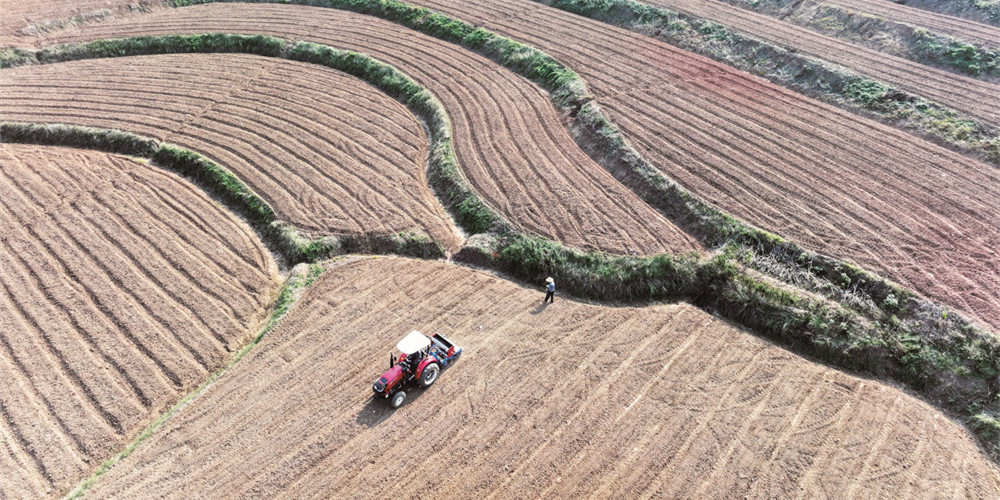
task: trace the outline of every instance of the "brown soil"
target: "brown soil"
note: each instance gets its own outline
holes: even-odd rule
[[[871,14],[892,22],[909,24],[918,27],[925,28],[933,32],[944,34],[972,43],[989,48],[1000,47],[1000,28],[980,23],[964,18],[929,12],[925,10],[888,0],[822,0],[826,3],[843,7],[855,12]]]
[[[510,0],[498,5],[489,1],[419,0],[420,4],[481,25],[542,49],[581,75],[611,118],[645,157],[678,182],[722,209],[746,221],[802,243],[805,247],[852,261],[958,310],[1000,332],[1000,231],[994,221],[1000,220],[1000,172],[995,167],[963,157],[916,137],[814,100],[654,39],[525,0]]]
[[[56,31],[73,30],[77,25],[108,21],[150,12],[165,7],[168,3],[163,0],[0,0],[0,47],[28,45],[34,41],[32,38]]]
[[[830,370],[735,329],[689,305],[634,308],[597,307],[558,299],[547,307],[539,305],[543,292],[519,287],[492,275],[449,264],[393,258],[366,259],[332,266],[276,330],[222,378],[95,485],[95,498],[162,497],[412,498],[429,495],[451,498],[551,497],[768,498],[899,498],[924,497],[995,498],[1000,491],[998,472],[962,428],[922,402],[893,387]],[[393,412],[383,399],[372,399],[370,384],[387,366],[388,351],[412,328],[448,334],[466,353],[427,391],[414,391],[403,407]]]
[[[888,84],[894,87],[945,105],[995,126],[1000,126],[1000,85],[928,66],[861,46],[857,44],[823,35],[806,28],[714,0],[649,0],[649,3],[717,22],[738,31],[782,47],[794,48],[801,53],[843,66],[857,73]]]
[[[249,227],[222,209],[195,186],[173,175],[123,157],[69,149],[4,144],[0,146],[0,302],[0,489],[1,498],[37,498],[66,490],[134,437],[141,428],[231,356],[230,352],[244,343],[261,320],[277,286],[275,263]]]
[[[966,0],[905,0],[905,4],[910,7],[930,12],[934,15],[941,16],[953,16],[981,23],[1000,27],[1000,19],[997,19],[996,3],[984,2],[977,2]]]
[[[0,114],[9,120],[79,124],[122,129],[172,142],[206,155],[231,170],[273,206],[279,217],[315,235],[383,235],[418,228],[450,250],[461,244],[451,221],[426,182],[427,137],[421,124],[403,105],[359,79],[319,66],[248,55],[166,55],[71,62],[63,64],[15,68],[0,73]]]
[[[622,185],[578,148],[543,90],[489,60],[453,45],[385,21],[338,10],[284,5],[248,5],[218,4],[176,9],[137,18],[133,22],[96,25],[45,40],[44,44],[150,34],[223,32],[273,35],[295,40],[302,39],[367,53],[402,70],[435,94],[445,106],[453,125],[456,153],[465,175],[486,201],[523,228],[574,246],[623,253],[685,252],[700,249],[696,242]]]

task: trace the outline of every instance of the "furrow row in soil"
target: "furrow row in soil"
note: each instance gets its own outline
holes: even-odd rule
[[[69,2],[62,0],[0,0],[0,11],[3,15],[0,19],[0,47],[28,45],[47,33],[71,29],[81,24],[98,23],[147,13],[166,7],[170,2],[166,0],[76,0]]]
[[[859,264],[977,319],[995,330],[1000,329],[1000,303],[995,290],[1000,289],[1000,233],[991,221],[1000,219],[1000,174],[995,167],[963,157],[916,137],[811,99],[651,38],[531,2],[446,2],[417,2],[445,12],[477,12],[475,18],[493,30],[538,47],[581,75],[613,121],[651,163],[698,195],[738,218],[800,242],[809,248]]]
[[[93,488],[97,496],[261,495],[286,497],[416,495],[431,488],[443,495],[463,498],[616,496],[639,497],[813,497],[854,488],[882,497],[930,491],[961,491],[970,496],[988,496],[1000,488],[997,471],[962,428],[922,402],[893,387],[832,371],[731,327],[689,305],[632,308],[599,307],[559,299],[547,306],[538,304],[543,295],[482,272],[444,263],[379,257],[332,265],[280,326],[235,367],[129,457],[130,465],[111,469]],[[396,410],[370,395],[370,382],[385,368],[385,353],[400,336],[411,329],[445,333],[466,351],[429,389],[410,391],[406,405]],[[417,449],[399,444],[417,437],[429,445]],[[354,360],[344,364],[343,346],[350,345]],[[449,471],[449,481],[440,481],[441,470]]]
[[[405,107],[372,87],[352,77],[317,66],[247,55],[167,55],[145,57],[82,61],[45,66],[17,68],[0,74],[0,85],[10,98],[0,103],[0,113],[10,120],[74,123],[105,128],[117,128],[155,137],[201,153],[230,169],[271,205],[282,219],[318,235],[384,235],[418,228],[450,250],[459,240],[447,214],[434,197],[426,181],[427,138],[422,126]],[[128,72],[127,80],[115,76]]]
[[[228,352],[242,345],[261,320],[276,284],[275,264],[251,230],[186,181],[124,157],[62,148],[3,144],[0,153],[5,168],[0,173],[0,251],[4,256],[0,302],[0,369],[6,382],[0,388],[4,419],[13,438],[0,434],[4,446],[14,451],[0,456],[0,468],[13,476],[37,471],[46,481],[0,481],[0,497],[35,497],[54,494],[75,483],[190,387],[229,358]],[[23,461],[25,452],[35,463]]]
[[[697,243],[622,185],[578,148],[545,94],[539,88],[489,60],[453,45],[385,21],[338,10],[276,5],[205,5],[144,16],[141,22],[90,27],[46,41],[60,42],[150,34],[221,32],[273,35],[295,40],[301,39],[365,53],[400,69],[436,95],[448,110],[454,130],[455,149],[461,168],[480,194],[513,222],[533,232],[553,238],[573,246],[624,253],[652,254],[667,251],[684,252],[700,248]]]
[[[844,7],[856,13],[868,13],[895,22],[908,24],[928,29],[933,32],[946,34],[959,39],[992,48],[1000,47],[1000,28],[959,17],[930,12],[900,3],[887,0],[823,0],[827,3]]]
[[[822,35],[809,29],[714,0],[650,0],[648,3],[688,14],[695,17],[710,20],[781,47],[792,48],[803,54],[834,63],[897,88],[945,105],[995,126],[1000,126],[1000,85],[942,70],[867,48],[861,45]]]

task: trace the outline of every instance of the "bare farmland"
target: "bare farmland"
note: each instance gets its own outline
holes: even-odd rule
[[[453,125],[456,154],[466,176],[484,199],[515,223],[531,231],[577,247],[627,253],[653,254],[666,251],[683,252],[700,249],[692,238],[647,205],[577,147],[543,90],[491,61],[459,47],[379,19],[331,9],[278,5],[206,5],[167,11],[137,18],[133,22],[96,25],[50,39],[46,43],[158,34],[222,32],[272,35],[294,40],[307,40],[365,53],[397,67],[434,93],[443,102]]]
[[[303,498],[339,496],[418,496],[425,491],[457,498],[570,497],[766,498],[909,497],[934,492],[953,497],[990,498],[1000,487],[995,467],[982,456],[966,433],[927,405],[890,386],[849,376],[803,359],[735,329],[694,308],[683,305],[637,309],[590,306],[559,299],[547,307],[540,306],[542,294],[484,273],[446,264],[382,257],[333,266],[275,332],[127,461],[112,469],[97,485],[98,497],[222,495]],[[447,333],[467,351],[433,386],[396,411],[371,396],[370,384],[381,372],[398,337],[413,328]]]
[[[279,217],[315,235],[382,235],[418,228],[449,249],[459,244],[450,219],[426,183],[427,138],[420,123],[403,105],[354,77],[314,65],[248,55],[165,55],[89,61],[16,68],[0,73],[0,115],[10,120],[75,124],[122,129],[182,145],[203,154],[229,168],[274,207]]]
[[[276,287],[276,266],[253,232],[189,183],[173,175],[122,157],[68,149],[0,144],[0,150],[0,366],[0,471],[0,497],[40,497],[67,488],[132,438],[138,430],[225,361],[247,339],[262,318]]]

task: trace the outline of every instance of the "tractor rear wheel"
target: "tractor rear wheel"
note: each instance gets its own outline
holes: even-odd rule
[[[406,393],[403,391],[397,391],[391,398],[390,404],[394,408],[399,408],[405,401],[406,397]]]
[[[421,386],[425,388],[430,386],[436,381],[438,377],[440,372],[440,368],[439,364],[435,362],[429,364],[424,368],[420,378],[420,382]]]

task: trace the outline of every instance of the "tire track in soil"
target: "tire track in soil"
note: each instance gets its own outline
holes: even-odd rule
[[[907,474],[889,474],[880,486],[887,496],[909,491],[913,477],[944,476],[933,491],[964,490],[983,497],[1000,490],[997,471],[964,430],[929,406],[893,388],[865,380],[875,390],[853,391],[862,381],[791,354],[686,305],[634,308],[601,307],[562,300],[540,309],[541,293],[475,270],[444,263],[380,257],[333,264],[278,327],[237,365],[131,455],[129,466],[112,468],[92,489],[96,497],[120,497],[138,493],[169,497],[222,494],[276,497],[416,495],[431,488],[445,496],[477,499],[489,494],[552,497],[656,495],[651,479],[659,475],[665,487],[704,486],[708,497],[729,498],[749,493],[751,484],[737,476],[757,478],[773,494],[789,496],[810,482],[824,489],[842,480],[839,492],[864,477],[830,470],[824,455],[841,469],[861,469],[870,455],[880,461],[896,460],[895,448],[914,455]],[[446,333],[467,351],[427,391],[415,391],[404,406],[394,411],[370,397],[370,381],[384,369],[385,353],[405,330]],[[732,463],[732,474],[695,474],[708,462],[721,470]],[[429,455],[403,444],[415,440],[426,443]],[[907,420],[881,418],[891,408]],[[344,347],[348,344],[354,361],[344,364]],[[613,425],[615,433],[586,432]],[[440,470],[449,470],[449,481],[440,482]],[[739,453],[719,458],[729,448]]]
[[[276,267],[260,243],[247,239],[252,232],[199,191],[170,173],[141,174],[150,168],[123,157],[65,148],[2,144],[0,158],[5,167],[0,173],[0,253],[6,255],[0,275],[0,372],[8,382],[0,388],[4,425],[14,431],[0,433],[0,466],[6,477],[27,479],[0,482],[0,497],[41,497],[63,492],[116,450],[190,386],[223,361],[221,345],[213,337],[212,324],[226,345],[247,338],[263,316],[264,306],[276,286]],[[190,209],[203,222],[186,233],[191,249],[167,254],[158,244],[170,226],[150,223],[154,215],[177,214],[163,201],[165,187],[171,189],[169,199]],[[186,309],[180,296],[201,289],[209,296],[233,298],[233,305],[208,303],[219,317],[197,320],[197,308]],[[226,269],[211,269],[197,260],[211,261],[210,247],[234,257]],[[198,268],[206,271],[188,275],[179,270]],[[196,365],[190,356],[203,359],[207,366]],[[134,200],[143,198],[144,208],[138,209]],[[120,251],[110,249],[104,241],[112,242]],[[176,303],[167,297],[175,290]]]
[[[519,226],[574,246],[624,253],[685,252],[701,248],[695,241],[638,198],[580,150],[542,90],[489,60],[455,46],[379,19],[331,9],[275,5],[241,5],[236,10],[206,4],[142,17],[141,22],[89,27],[74,34],[45,40],[54,43],[117,36],[213,32],[264,34],[296,40],[301,39],[365,53],[400,69],[441,99],[452,120],[456,153],[464,172],[478,192]],[[542,152],[539,157],[516,159],[521,148],[529,145]],[[468,122],[466,116],[475,118],[474,107],[482,110],[482,121]],[[622,241],[621,234],[628,234],[635,246]],[[474,92],[471,98],[462,98],[458,92]],[[540,192],[545,185],[554,186],[549,194]],[[575,220],[581,223],[562,235]],[[475,144],[483,140],[488,148]]]
[[[137,199],[122,200],[121,211],[141,212],[140,216],[150,217],[150,221],[144,228],[125,218],[117,215],[118,222],[126,227],[126,231],[144,235],[143,239],[147,242],[159,258],[173,266],[171,270],[182,275],[189,284],[187,288],[195,295],[205,298],[212,306],[225,312],[221,317],[215,316],[214,321],[229,318],[242,322],[248,320],[247,311],[226,303],[228,296],[243,301],[258,302],[256,306],[262,306],[261,297],[252,293],[253,287],[262,285],[263,277],[248,282],[238,281],[239,276],[230,274],[218,264],[215,269],[209,269],[209,265],[200,265],[201,269],[192,270],[187,267],[192,263],[199,264],[210,262],[214,264],[213,253],[220,253],[217,249],[211,251],[197,247],[184,233],[173,232],[173,228],[156,220],[154,214]],[[214,319],[205,317],[210,314],[203,311],[199,313],[193,309],[206,306],[204,302],[198,301],[193,304],[188,300],[182,303],[203,322]],[[90,198],[108,212],[115,213],[117,209],[100,198],[104,193],[90,192]],[[228,288],[224,293],[203,284],[206,279],[219,279],[225,282]],[[216,326],[212,330],[214,336],[225,344]],[[170,234],[170,238],[158,239],[156,233]],[[179,259],[173,255],[181,255],[189,260]],[[180,246],[177,241],[182,241],[189,246]],[[168,245],[172,248],[166,249],[159,245]],[[133,175],[129,175],[133,181],[138,178]],[[239,254],[232,253],[233,258],[238,258]],[[155,233],[146,234],[143,229]]]
[[[26,399],[44,407],[44,411],[37,411],[43,416],[34,418],[36,422],[42,419],[54,421],[59,430],[58,437],[63,443],[62,450],[74,449],[76,458],[86,455],[88,452],[87,448],[80,439],[71,432],[64,419],[57,413],[51,400],[41,391],[33,378],[28,376],[30,372],[26,365],[18,358],[10,344],[5,337],[0,336],[0,343],[3,347],[0,366],[4,371],[3,380],[15,381],[19,390],[28,387]],[[26,328],[22,327],[15,329],[6,324],[4,331],[26,331]],[[10,394],[4,394],[4,399],[10,398]],[[8,323],[5,318],[0,318],[4,323]],[[51,427],[47,424],[41,424],[45,427]],[[22,407],[27,405],[18,405]]]

